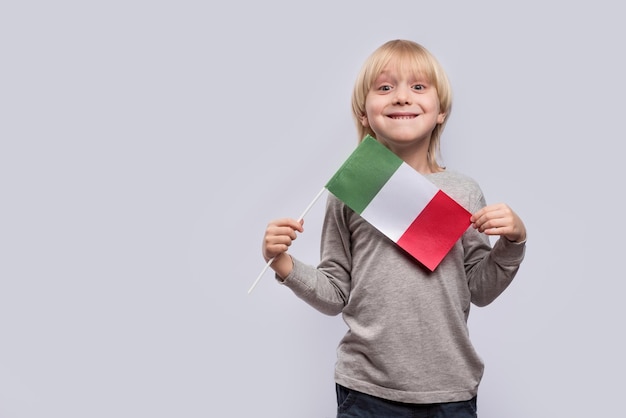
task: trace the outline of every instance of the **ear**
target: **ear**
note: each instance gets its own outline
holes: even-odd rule
[[[446,115],[447,117],[446,113],[439,113],[437,119],[437,124],[443,124],[445,120]]]
[[[366,115],[364,114],[359,117],[360,122],[364,128],[365,127],[368,128],[369,126],[368,120]]]

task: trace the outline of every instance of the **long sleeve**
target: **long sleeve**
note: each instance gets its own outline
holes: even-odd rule
[[[345,220],[345,207],[335,198],[330,196],[326,204],[325,218],[323,224],[321,246],[321,261],[317,268],[303,263],[293,257],[294,268],[282,283],[293,291],[297,296],[322,313],[329,315],[337,315],[342,311],[348,300],[350,289],[352,257],[351,252],[351,235]]]

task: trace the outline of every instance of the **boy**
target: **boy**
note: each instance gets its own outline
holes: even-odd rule
[[[476,397],[484,366],[470,341],[467,326],[470,303],[484,307],[503,292],[513,279],[524,257],[526,230],[520,218],[505,204],[487,205],[479,186],[470,178],[440,166],[436,159],[441,133],[451,109],[451,89],[445,73],[435,58],[422,46],[412,41],[392,40],[379,47],[366,61],[356,81],[352,98],[352,109],[360,138],[371,135],[472,213],[471,225],[432,273],[332,195],[328,197],[322,233],[321,260],[317,267],[306,265],[286,253],[297,233],[303,232],[302,222],[286,218],[268,223],[261,251],[266,261],[275,258],[271,265],[279,281],[316,309],[328,315],[342,314],[349,330],[339,344],[335,376],[339,417],[476,417]],[[491,248],[490,234],[501,236]]]

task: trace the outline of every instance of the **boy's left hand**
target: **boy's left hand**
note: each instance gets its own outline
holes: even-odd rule
[[[472,215],[470,219],[474,228],[488,235],[498,235],[503,236],[510,241],[517,242],[523,242],[526,238],[526,230],[524,224],[517,214],[507,205],[502,203],[486,206]]]

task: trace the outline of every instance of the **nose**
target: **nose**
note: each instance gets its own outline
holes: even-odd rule
[[[394,99],[394,103],[397,104],[402,104],[402,105],[411,103],[410,102],[410,95],[407,87],[402,86],[398,86],[396,89]]]

